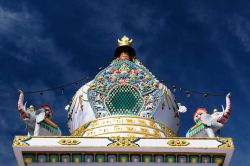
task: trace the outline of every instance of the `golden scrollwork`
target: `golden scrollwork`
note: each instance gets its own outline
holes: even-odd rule
[[[64,145],[76,145],[80,144],[80,141],[75,139],[62,139],[58,141],[59,144]]]
[[[15,147],[19,146],[20,147],[29,146],[29,144],[28,144],[23,140],[26,140],[32,137],[28,136],[15,136],[13,143],[13,147]]]
[[[135,131],[137,130],[133,127],[130,126],[126,128],[128,129],[126,130],[131,131]]]
[[[167,137],[176,137],[176,135],[173,131],[166,127],[165,130],[165,134],[166,132]]]
[[[167,143],[168,145],[173,146],[186,146],[190,144],[187,140],[183,139],[172,139],[174,140],[169,140]]]
[[[107,145],[109,147],[133,147],[131,148],[135,147],[139,147],[139,145],[134,142],[136,142],[140,139],[136,137],[110,137],[109,140],[113,142]]]
[[[120,116],[112,116],[100,118],[94,119],[96,120],[90,121],[86,126],[85,124],[74,131],[72,132],[72,136],[89,136],[93,137],[104,136],[108,134],[108,138],[111,134],[119,135],[119,133],[130,133],[144,135],[151,135],[151,137],[159,138],[160,137],[176,137],[176,135],[173,131],[163,124],[152,119],[143,117],[133,116],[124,116],[118,115]]]
[[[228,149],[234,149],[234,146],[232,138],[218,138],[217,141],[219,141],[221,143],[223,143],[217,147],[219,148],[226,149],[230,148]]]
[[[82,136],[82,135],[85,131],[85,130],[90,124],[90,122],[89,122],[87,123],[86,123],[72,132],[71,135],[72,136]]]
[[[134,124],[134,120],[132,119],[126,119],[127,123],[130,124]]]

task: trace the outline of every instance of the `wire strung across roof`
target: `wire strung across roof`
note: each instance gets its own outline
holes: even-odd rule
[[[73,85],[77,85],[82,82],[87,82],[89,79],[89,77],[85,77],[87,78],[84,78],[67,83],[50,88],[38,90],[32,91],[24,91],[25,94],[35,94],[39,93],[41,96],[45,92],[57,90],[61,90],[62,94],[64,94],[64,90],[68,87]],[[188,88],[183,87],[179,87],[174,84],[171,85],[174,94],[177,90],[177,88],[181,91],[185,91],[187,97],[189,98],[191,95],[192,94],[199,94],[204,96],[205,97],[212,96],[216,96],[218,97],[223,96],[223,98],[226,94],[217,93],[213,93],[202,91],[200,91]],[[99,70],[103,69],[103,67],[100,67]],[[161,82],[166,82],[163,80],[161,80]]]

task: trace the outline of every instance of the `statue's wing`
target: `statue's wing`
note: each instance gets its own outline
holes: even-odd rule
[[[211,122],[212,118],[211,115],[207,114],[202,114],[201,117],[201,121],[202,121],[204,125],[209,126],[211,126]]]

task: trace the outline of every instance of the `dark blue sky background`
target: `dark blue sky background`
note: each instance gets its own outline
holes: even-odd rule
[[[133,38],[137,56],[158,78],[166,80],[166,84],[174,83],[179,86],[219,93],[226,93],[232,90],[232,115],[222,131],[221,136],[228,137],[233,137],[235,145],[235,153],[232,160],[232,165],[250,166],[250,149],[249,140],[250,136],[249,123],[250,93],[249,95],[250,74],[250,1],[233,1],[229,0],[185,1],[134,1],[130,0],[122,1],[118,0],[108,1],[85,1],[81,0],[67,1],[62,0],[58,1],[44,0],[36,1],[0,0],[0,103],[0,165],[17,165],[11,145],[15,135],[26,135],[25,126],[19,116],[17,109],[17,89],[22,89],[28,91],[52,87],[88,76],[93,78],[99,66],[107,66],[113,57],[113,52],[117,44],[117,38],[125,34]],[[61,95],[59,90],[46,93],[42,96],[38,94],[26,95],[26,100],[37,107],[43,103],[48,103],[53,107],[55,114],[54,120],[62,129],[64,135],[68,135],[66,120],[66,112],[64,108],[79,86],[72,86],[65,89],[65,94]],[[181,115],[181,125],[179,135],[184,136],[186,132],[193,124],[193,114],[197,107],[206,107],[210,112],[214,108],[221,108],[221,104],[225,104],[224,97],[211,97],[205,98],[200,95],[192,95],[188,100],[183,92],[178,92],[176,95],[179,101],[188,108],[188,112]]]

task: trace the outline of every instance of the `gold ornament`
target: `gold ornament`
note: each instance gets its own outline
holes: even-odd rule
[[[64,145],[77,145],[81,142],[79,140],[71,139],[62,139],[58,141],[59,144]]]
[[[28,144],[23,140],[29,139],[27,138],[32,138],[28,136],[15,136],[13,143],[13,145],[11,146],[15,147],[20,146],[18,147],[29,146],[29,144]]]
[[[109,147],[139,147],[139,145],[134,142],[136,142],[140,139],[136,137],[110,137],[109,140],[113,142],[107,145]]]
[[[131,46],[132,44],[132,39],[130,39],[125,35],[120,39],[122,40],[118,39],[118,45],[121,46]]]
[[[187,140],[179,139],[175,139],[177,140],[169,140],[167,143],[168,145],[173,146],[186,146],[190,144]]]
[[[234,146],[232,138],[219,138],[216,140],[222,143],[222,144],[217,147],[219,148],[226,149],[230,148],[228,149],[234,149]]]

